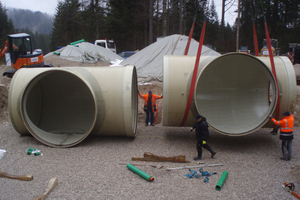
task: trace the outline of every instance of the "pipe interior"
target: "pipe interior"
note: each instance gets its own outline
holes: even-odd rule
[[[71,146],[80,142],[89,134],[94,124],[96,108],[93,95],[89,87],[78,77],[73,74],[63,71],[49,71],[36,77],[28,86],[25,90],[23,101],[23,115],[24,121],[33,136],[35,137],[43,143],[52,146]]]
[[[206,66],[202,71],[196,83],[196,103],[197,111],[207,118],[209,125],[214,129],[221,133],[229,135],[244,135],[255,131],[264,125],[268,120],[268,116],[274,112],[275,108],[277,95],[272,95],[270,101],[270,93],[277,94],[277,89],[274,78],[269,68],[253,56],[238,54],[231,54],[219,57]]]

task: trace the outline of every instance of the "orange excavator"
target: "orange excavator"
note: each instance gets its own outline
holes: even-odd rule
[[[0,51],[0,60],[8,50],[10,53],[11,64],[14,69],[15,67],[15,70],[9,70],[3,73],[3,76],[6,76],[11,78],[18,69],[23,68],[44,67],[51,67],[51,64],[44,64],[44,59],[43,54],[41,49],[38,49],[33,51],[32,48],[32,44],[31,37],[29,34],[25,33],[18,33],[16,34],[12,34],[7,36],[8,40],[5,43],[3,47]]]

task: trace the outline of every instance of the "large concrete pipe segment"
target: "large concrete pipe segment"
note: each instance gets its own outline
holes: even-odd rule
[[[10,118],[16,131],[22,135],[31,134],[38,140],[47,145],[54,147],[68,147],[73,146],[81,142],[90,134],[100,135],[123,136],[134,137],[136,133],[138,104],[137,83],[137,76],[135,66],[127,66],[125,67],[84,67],[40,68],[31,68],[21,69],[16,72],[11,82],[8,101]]]
[[[206,117],[210,127],[222,134],[233,136],[239,136],[251,133],[262,127],[272,127],[273,123],[269,123],[269,115],[275,115],[277,99],[277,89],[276,82],[271,70],[269,57],[255,57],[247,54],[239,53],[231,53],[219,56],[201,56],[197,77],[193,99],[185,126],[191,126],[195,124],[194,116],[199,113]],[[163,90],[164,94],[163,103],[163,126],[179,126],[183,118],[187,102],[196,56],[164,56],[164,75]],[[287,111],[294,111],[296,100],[296,79],[294,69],[292,63],[285,57],[274,57],[276,67],[280,98],[280,113]]]

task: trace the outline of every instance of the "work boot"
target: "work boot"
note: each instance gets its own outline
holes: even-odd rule
[[[212,150],[211,151],[211,158],[213,158],[216,154],[218,152],[216,152]]]
[[[287,160],[290,161],[291,160],[291,156],[289,154]]]
[[[145,126],[148,126],[148,123],[146,123]]]
[[[287,161],[287,158],[286,157],[282,157],[279,159],[286,161]]]
[[[195,161],[200,160],[201,160],[201,157],[195,157],[194,159]]]
[[[274,129],[269,133],[272,133],[272,135],[277,135],[278,131],[278,129]]]
[[[212,158],[216,155],[217,151],[216,153],[210,146],[207,150],[211,153],[211,158]]]

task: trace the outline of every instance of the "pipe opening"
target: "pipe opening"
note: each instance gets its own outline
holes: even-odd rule
[[[132,87],[131,92],[131,103],[132,121],[132,131],[133,136],[135,136],[137,129],[137,125],[138,107],[138,95],[137,90],[138,92],[137,81],[137,74],[136,69],[134,66],[133,70],[131,86]]]
[[[221,56],[209,63],[202,71],[196,83],[195,97],[197,111],[207,118],[210,126],[217,131],[223,134],[234,136],[248,134],[255,131],[260,128],[269,120],[268,116],[274,112],[277,99],[277,88],[275,80],[269,68],[255,57],[245,54],[240,54],[234,53]]]
[[[22,116],[27,127],[33,136],[43,143],[52,146],[68,147],[77,144],[87,137],[94,126],[96,113],[96,104],[92,93],[90,89],[80,78],[73,74],[65,71],[57,70],[52,70],[41,74],[34,78],[26,88],[22,100]]]

